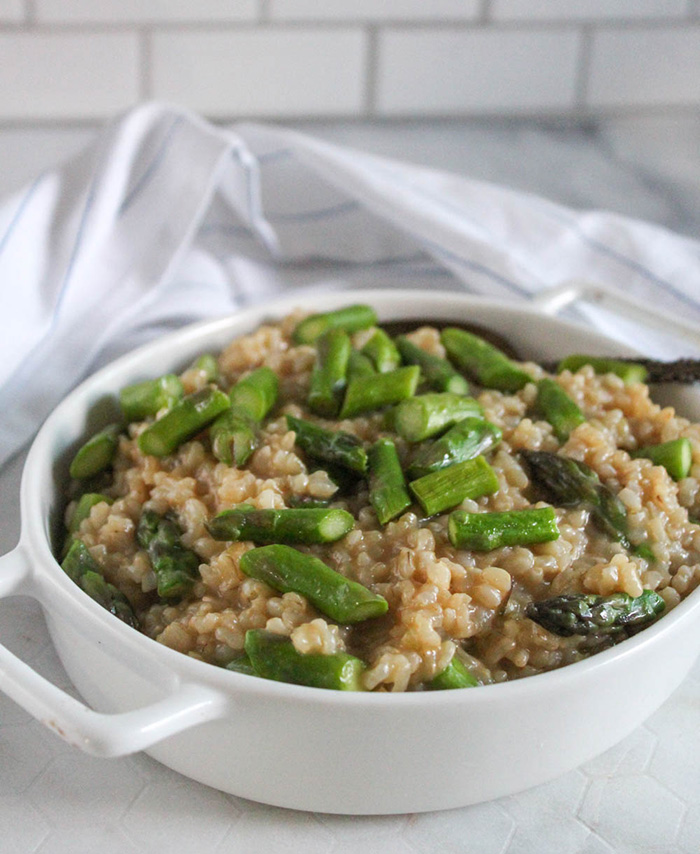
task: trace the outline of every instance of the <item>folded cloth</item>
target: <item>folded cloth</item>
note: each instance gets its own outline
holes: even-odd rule
[[[3,293],[0,344],[0,466],[21,448],[67,391],[97,366],[164,331],[194,320],[225,314],[296,287],[303,305],[309,289],[395,285],[460,289],[507,300],[521,300],[569,278],[584,278],[626,291],[646,303],[700,322],[700,244],[660,228],[605,212],[577,212],[532,195],[339,147],[289,130],[248,125],[220,129],[181,109],[146,103],[108,125],[88,149],[62,167],[39,176],[29,187],[0,204],[0,285]],[[632,328],[622,323],[611,330],[632,337]]]

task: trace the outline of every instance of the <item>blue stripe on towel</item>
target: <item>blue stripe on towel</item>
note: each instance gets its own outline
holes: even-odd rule
[[[176,131],[182,126],[184,119],[182,116],[176,116],[172,122],[165,134],[158,149],[151,160],[126,194],[119,208],[118,215],[121,216],[125,213],[140,194],[143,189],[148,185],[156,173],[164,158],[169,148]]]
[[[34,181],[25,193],[12,218],[4,234],[0,240],[0,255],[1,255],[9,241],[10,238],[22,217],[24,212],[28,205],[38,185],[46,173],[41,173]]]

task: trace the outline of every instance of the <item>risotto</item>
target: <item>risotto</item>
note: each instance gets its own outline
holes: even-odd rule
[[[551,375],[534,362],[515,363],[471,335],[424,326],[394,340],[381,330],[369,308],[358,305],[326,316],[293,315],[234,340],[216,357],[206,355],[182,372],[131,386],[120,395],[125,420],[92,437],[73,459],[62,567],[87,593],[154,640],[205,662],[265,677],[324,687],[393,692],[483,685],[540,673],[580,660],[625,638],[670,610],[700,583],[700,427],[651,401],[649,389],[629,367],[615,373],[584,359]]]

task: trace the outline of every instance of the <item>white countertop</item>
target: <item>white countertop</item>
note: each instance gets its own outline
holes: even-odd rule
[[[542,787],[493,802],[442,813],[370,818],[311,815],[258,805],[214,791],[177,775],[142,754],[118,760],[95,760],[71,749],[0,693],[0,850],[5,854],[128,854],[132,852],[291,852],[414,854],[467,851],[482,854],[644,854],[651,851],[696,854],[700,847],[700,664],[667,703],[628,738],[602,756]],[[632,118],[583,127],[551,123],[474,121],[470,122],[365,124],[317,123],[300,126],[303,130],[360,148],[515,186],[576,207],[604,207],[694,236],[700,235],[700,120],[688,115]],[[91,128],[0,128],[0,196],[81,147],[93,135]],[[0,602],[0,639],[36,669],[70,691],[70,682],[53,652],[38,604],[18,597]],[[0,554],[10,549],[18,537],[20,456],[0,471]]]

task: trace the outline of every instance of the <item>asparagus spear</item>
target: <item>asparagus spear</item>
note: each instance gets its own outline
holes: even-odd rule
[[[425,685],[427,689],[435,690],[457,689],[475,687],[479,685],[478,681],[467,669],[461,660],[455,654],[445,669],[444,669]]]
[[[175,374],[167,374],[157,378],[147,380],[121,388],[119,395],[120,405],[125,418],[128,422],[139,421],[155,416],[161,409],[170,408],[183,397],[184,391],[181,381]]]
[[[182,546],[180,527],[170,518],[163,517],[151,510],[144,510],[139,521],[136,534],[138,545],[147,550],[157,581],[157,591],[160,599],[178,599],[184,597],[190,593],[198,576],[199,560],[198,555]]]
[[[383,329],[377,329],[363,347],[361,353],[370,358],[377,370],[381,373],[397,370],[401,363],[401,357],[395,344]]]
[[[256,676],[258,675],[247,653],[240,654],[226,664],[226,669],[232,671],[247,675]]]
[[[216,357],[212,354],[208,353],[204,353],[197,358],[193,363],[192,367],[196,370],[202,372],[207,383],[218,383],[221,378]]]
[[[331,329],[318,339],[316,361],[311,377],[308,399],[309,408],[321,416],[332,417],[337,416],[342,400],[342,394],[346,384],[351,345],[349,337],[343,329]]]
[[[360,439],[353,435],[343,431],[332,432],[310,422],[287,415],[286,418],[289,429],[294,431],[296,435],[296,444],[310,456],[318,460],[337,465],[363,475],[367,467],[367,454]]]
[[[208,430],[213,454],[220,461],[230,465],[242,466],[247,462],[257,445],[257,437],[254,422],[242,415],[237,414],[235,409],[231,408],[218,415]]]
[[[575,372],[585,365],[590,365],[596,374],[614,373],[622,379],[627,384],[638,382],[646,382],[648,374],[647,369],[641,363],[628,362],[610,358],[573,354],[561,360],[557,367],[557,372],[560,373],[565,370]]]
[[[328,508],[331,502],[331,499],[318,499],[308,495],[292,495],[287,500],[287,504],[291,509],[304,508],[324,509]]]
[[[403,473],[394,442],[389,438],[380,439],[371,446],[368,456],[369,470],[369,497],[380,524],[384,525],[408,508],[411,504],[411,498],[407,490]]]
[[[278,388],[279,384],[277,374],[267,366],[263,366],[256,369],[240,380],[230,389],[229,394],[231,405],[238,415],[244,416],[257,423],[262,422],[274,405],[278,396]]]
[[[665,603],[662,597],[654,591],[646,590],[640,596],[635,598],[623,593],[618,593],[607,596],[585,595],[564,595],[529,604],[526,613],[528,617],[553,633],[562,636],[601,634],[613,634],[625,629],[637,630],[646,626],[662,613],[665,607]]]
[[[431,388],[439,392],[450,392],[466,396],[469,392],[469,385],[466,379],[445,359],[430,353],[413,343],[405,336],[399,336],[396,340],[397,347],[405,363],[418,365],[421,370],[421,375]]]
[[[340,623],[354,623],[383,615],[388,609],[387,601],[367,588],[335,571],[317,558],[288,546],[275,544],[253,549],[247,552],[241,557],[239,565],[242,572],[266,583],[280,592],[296,592],[304,596],[320,611]]]
[[[88,548],[82,540],[75,538],[72,543],[61,565],[63,569],[72,581],[77,584],[92,598],[121,620],[134,628],[139,628],[138,620],[128,600],[120,590],[107,582],[102,575],[100,566],[92,556]]]
[[[447,328],[441,334],[441,340],[450,358],[461,368],[473,376],[476,381],[483,386],[509,392],[518,391],[533,379],[494,346],[478,336],[457,328]]]
[[[331,312],[311,315],[299,323],[295,329],[292,337],[294,344],[311,344],[325,332],[332,328],[339,328],[349,332],[353,332],[368,328],[377,324],[377,317],[375,312],[370,306],[357,304]]]
[[[159,457],[165,456],[173,452],[182,444],[192,438],[210,424],[216,417],[229,408],[230,404],[228,396],[221,390],[213,386],[209,386],[185,397],[173,406],[167,413],[147,427],[138,437],[138,446],[143,453]]]
[[[434,436],[443,430],[468,417],[482,416],[482,410],[476,399],[448,392],[419,395],[400,403],[395,412],[394,425],[397,432],[408,441],[415,442]]]
[[[88,518],[93,507],[100,503],[106,503],[110,505],[113,503],[113,499],[100,493],[83,493],[77,502],[72,512],[68,525],[68,530],[69,534],[75,534],[79,529],[82,522]]]
[[[354,378],[348,384],[340,414],[340,418],[350,418],[362,413],[398,403],[413,396],[417,387],[420,375],[420,369],[416,366],[408,366],[384,373],[378,373]]]
[[[463,511],[453,511],[450,516],[448,529],[450,542],[457,548],[479,551],[488,551],[506,546],[526,545],[556,540],[559,536],[555,511],[550,507],[501,512],[479,513],[470,513]]]
[[[479,456],[474,459],[458,463],[410,482],[409,487],[419,502],[427,516],[438,514],[459,504],[467,498],[472,499],[496,492],[499,485],[497,476],[483,456]]]
[[[372,362],[367,356],[360,352],[353,349],[350,354],[348,364],[347,377],[349,381],[356,378],[375,374],[376,371]]]
[[[110,466],[118,448],[118,441],[121,428],[119,424],[109,424],[83,444],[76,453],[70,465],[69,472],[71,477],[77,479],[84,479],[99,473]]]
[[[535,403],[535,408],[543,418],[551,424],[557,437],[560,442],[566,442],[572,430],[585,421],[585,417],[578,406],[561,387],[557,382],[549,378],[543,378],[537,384],[537,395]]]
[[[354,519],[351,514],[341,509],[294,508],[290,509],[247,509],[238,508],[220,512],[206,525],[213,539],[227,541],[249,540],[256,543],[293,543],[310,544],[335,542],[347,534],[354,526]]]
[[[343,652],[326,655],[320,654],[301,654],[294,647],[292,641],[285,637],[260,629],[246,631],[245,648],[256,674],[268,679],[319,688],[356,691],[363,690],[361,676],[366,666],[360,659]]]
[[[677,439],[654,445],[643,446],[632,452],[631,456],[638,458],[641,457],[650,459],[654,465],[663,466],[674,480],[679,480],[688,476],[692,465],[692,445],[687,438],[682,437]]]
[[[503,432],[495,425],[478,417],[468,417],[458,422],[439,438],[422,447],[409,468],[410,477],[415,479],[458,462],[473,458],[490,450],[500,443]]]

